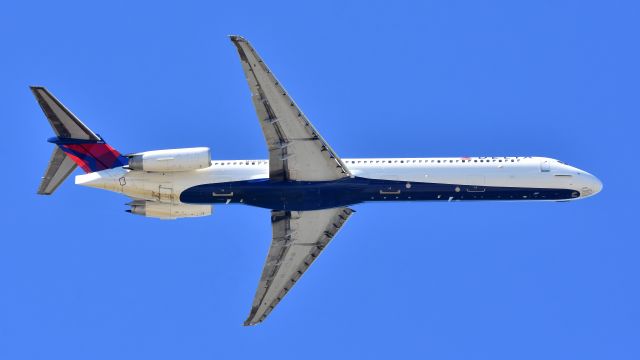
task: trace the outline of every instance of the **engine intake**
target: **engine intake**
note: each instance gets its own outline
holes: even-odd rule
[[[130,203],[131,209],[126,211],[132,214],[167,220],[171,220],[179,218],[208,216],[212,214],[212,205],[174,204],[154,202],[154,201],[137,200]]]
[[[149,151],[128,155],[129,161],[127,168],[134,170],[139,170],[151,172],[175,172],[197,170],[211,166],[211,155],[209,147],[198,147],[196,148],[189,148],[173,149]]]

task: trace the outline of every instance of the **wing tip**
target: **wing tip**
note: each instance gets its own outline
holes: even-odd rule
[[[228,35],[228,36],[233,43],[242,42],[248,42],[243,36],[235,34],[230,34],[232,35]]]
[[[263,319],[256,320],[256,315],[258,308],[254,307],[253,306],[250,312],[250,313],[246,319],[243,324],[243,326],[253,326],[259,324]]]
[[[45,91],[46,93],[47,89],[43,86],[37,85],[29,85],[29,88],[34,95],[37,95],[38,91]]]
[[[262,320],[255,320],[255,316],[251,316],[245,320],[243,324],[245,327],[253,326],[257,325],[262,322],[263,318]]]

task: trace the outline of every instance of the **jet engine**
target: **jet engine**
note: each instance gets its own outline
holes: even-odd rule
[[[179,218],[208,216],[212,214],[212,205],[206,205],[178,204],[163,203],[151,201],[137,200],[127,204],[131,206],[131,209],[126,211],[132,214],[167,220],[171,220]]]
[[[151,172],[175,172],[195,170],[205,168],[211,166],[211,153],[208,147],[172,149],[150,151],[127,155],[129,162],[127,168],[133,170],[139,170]]]

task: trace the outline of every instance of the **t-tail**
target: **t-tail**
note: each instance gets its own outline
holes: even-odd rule
[[[63,181],[79,166],[87,173],[119,167],[127,164],[127,159],[84,124],[44,87],[32,86],[31,89],[50,124],[56,136],[47,140],[57,145],[53,152],[47,168],[39,187],[37,193],[43,195],[51,195]]]

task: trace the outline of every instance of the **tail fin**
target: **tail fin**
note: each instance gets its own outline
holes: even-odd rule
[[[87,173],[123,166],[127,163],[127,159],[116,150],[104,142],[104,140],[85,125],[44,87],[32,86],[31,90],[48,120],[56,136],[48,141],[59,146],[53,153],[46,171],[39,188],[38,194],[51,194],[68,176],[78,165]]]

